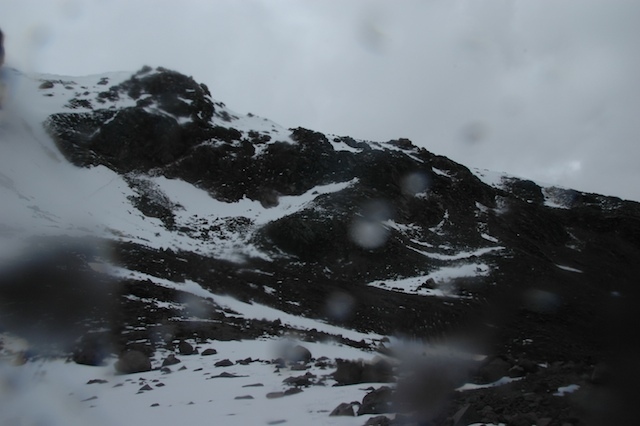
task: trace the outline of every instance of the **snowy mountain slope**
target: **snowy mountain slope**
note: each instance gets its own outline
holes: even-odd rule
[[[502,375],[523,379],[503,386],[526,389],[554,387],[535,405],[539,415],[572,417],[565,400],[550,397],[559,387],[572,385],[612,351],[630,352],[611,337],[632,317],[640,250],[640,211],[639,204],[599,195],[549,187],[496,173],[469,169],[401,139],[384,142],[362,141],[300,129],[284,129],[264,118],[234,113],[212,98],[208,88],[177,72],[146,67],[134,74],[118,73],[87,77],[29,76],[5,69],[13,94],[2,112],[0,131],[0,268],[0,327],[28,340],[27,358],[60,353],[81,364],[108,363],[95,374],[111,375],[115,358],[132,350],[153,358],[154,368],[184,340],[203,346],[225,347],[235,340],[247,341],[229,353],[242,360],[259,346],[293,334],[317,356],[337,346],[351,357],[372,358],[375,350],[433,376],[432,363],[402,357],[404,350],[390,349],[384,336],[399,336],[417,341],[465,342],[466,352],[489,354],[479,370],[462,368],[452,359],[438,366],[448,377],[431,398],[438,401],[466,381],[507,383]],[[295,423],[305,411],[316,424],[363,424],[366,418],[328,420],[328,414],[338,403],[364,398],[360,390],[309,389],[278,401],[300,401],[292,415],[259,420]],[[469,388],[431,411],[416,410],[422,403],[403,404],[396,401],[393,409],[444,424],[478,393],[493,399],[491,388]],[[233,421],[248,421],[241,409],[281,413],[281,402],[229,402],[214,400],[215,410],[237,407]],[[132,410],[161,424],[186,412],[140,405],[132,398]],[[517,404],[478,419],[508,423],[523,413]],[[106,408],[125,397],[119,387],[96,395]],[[404,395],[407,380],[401,369],[394,372],[396,395]],[[251,376],[269,377],[274,364],[253,365]],[[44,363],[42,368],[80,373],[80,367]],[[546,369],[535,366],[569,361],[574,364]],[[433,392],[410,385],[411,395]],[[160,407],[179,397],[164,395]],[[144,372],[145,382],[162,373]],[[210,372],[211,364],[203,364],[202,376]],[[189,366],[205,362],[197,355]]]

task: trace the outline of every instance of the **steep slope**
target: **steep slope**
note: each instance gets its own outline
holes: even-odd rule
[[[151,354],[184,339],[225,340],[297,333],[298,338],[315,341],[331,338],[354,347],[392,351],[380,342],[385,335],[430,342],[464,341],[468,352],[488,354],[487,365],[500,358],[529,385],[548,397],[562,384],[545,383],[551,375],[580,379],[602,361],[623,366],[613,377],[625,376],[634,353],[623,337],[637,328],[633,311],[639,297],[635,278],[640,271],[640,204],[609,197],[541,186],[533,182],[465,167],[401,139],[384,142],[361,141],[300,128],[287,130],[261,117],[236,114],[211,97],[208,88],[172,70],[144,68],[131,76],[125,73],[76,78],[11,74],[16,98],[3,113],[0,173],[2,240],[1,327],[28,338],[33,350],[72,353],[77,363],[94,364],[132,349]],[[465,401],[466,396],[453,398],[459,402],[424,415],[446,422]],[[590,405],[581,400],[573,412],[566,412],[567,403],[551,404],[553,416],[573,417]],[[557,370],[534,374],[522,365],[554,365]],[[505,416],[524,415],[522,407],[486,419],[510,422]]]

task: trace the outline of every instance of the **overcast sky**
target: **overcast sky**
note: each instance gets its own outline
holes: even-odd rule
[[[237,112],[265,116],[286,127],[301,126],[324,132],[378,141],[408,136],[415,144],[469,166],[501,171],[543,182],[640,201],[640,0],[421,1],[185,0],[0,0],[0,28],[4,30],[8,64],[24,71],[82,75],[114,71],[136,71],[144,65],[172,68],[207,84],[215,98]]]

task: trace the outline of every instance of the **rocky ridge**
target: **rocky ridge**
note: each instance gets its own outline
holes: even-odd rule
[[[377,351],[403,365],[365,382],[392,382],[391,387],[372,389],[369,400],[334,408],[341,414],[405,414],[367,420],[367,424],[469,424],[475,422],[519,424],[625,424],[635,354],[626,337],[636,327],[633,312],[639,296],[636,281],[640,248],[640,204],[611,197],[543,186],[530,181],[472,170],[401,139],[384,142],[361,141],[299,128],[288,131],[260,117],[236,114],[212,99],[208,88],[172,70],[145,68],[122,81],[97,78],[93,85],[43,79],[38,94],[44,98],[60,87],[68,92],[65,105],[47,117],[43,127],[61,154],[75,166],[93,170],[103,166],[125,182],[130,213],[152,224],[155,234],[142,238],[123,228],[96,235],[30,238],[30,254],[2,273],[2,328],[41,343],[36,351],[60,351],[80,364],[99,364],[112,355],[142,354],[147,357],[185,340],[220,341],[295,334],[303,341],[337,340],[349,346]],[[248,318],[203,293],[231,295],[236,300],[376,336],[366,340],[266,318]],[[469,362],[395,349],[383,336],[396,336],[433,344],[460,342],[472,352],[489,355],[483,362]],[[224,214],[213,209],[196,214],[180,202],[167,183],[179,181],[204,192],[218,206],[249,204],[242,214]],[[342,385],[368,375],[357,368],[347,374],[337,359],[329,362],[337,369],[333,377],[352,374]],[[154,235],[186,240],[192,247],[152,242]],[[480,385],[502,381],[500,385],[454,391],[468,381]],[[596,411],[592,402],[604,395],[613,403]],[[580,386],[570,397],[556,395],[563,386]],[[180,283],[198,283],[197,295],[180,287]],[[221,255],[231,240],[234,256]],[[87,282],[98,284],[99,290],[87,290]],[[106,261],[108,274],[98,266]],[[597,377],[604,367],[606,379]],[[78,306],[69,310],[70,299]]]

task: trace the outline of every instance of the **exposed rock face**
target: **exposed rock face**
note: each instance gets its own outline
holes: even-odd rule
[[[211,131],[206,124],[212,117],[214,110],[207,88],[178,73],[161,69],[157,72],[145,67],[130,79],[99,94],[93,106],[125,99],[135,101],[135,105],[115,111],[107,109],[96,109],[94,113],[63,113],[51,115],[47,122],[47,127],[65,154],[77,165],[107,164],[121,171],[148,170],[176,160],[189,148],[207,139]],[[189,119],[188,123],[183,125],[179,123],[179,119]]]

